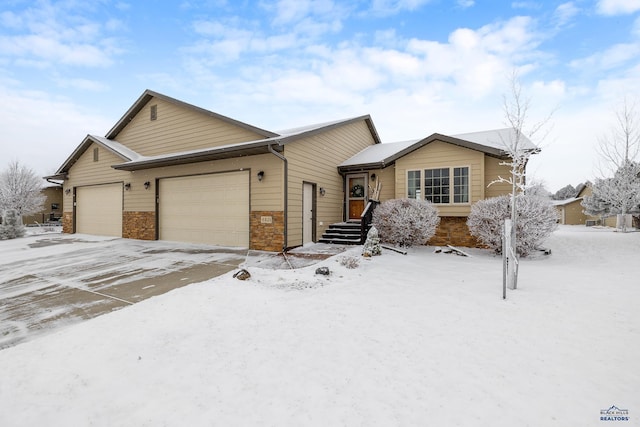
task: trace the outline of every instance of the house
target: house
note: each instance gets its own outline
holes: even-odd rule
[[[64,193],[63,232],[92,234],[148,240],[158,239],[252,248],[260,250],[278,251],[317,240],[329,223],[342,221],[344,212],[343,179],[336,166],[365,148],[381,142],[369,115],[277,132],[268,131],[151,91],[147,89],[105,136],[87,135],[50,179],[63,180]]]
[[[24,225],[42,224],[47,222],[60,220],[62,213],[63,191],[61,186],[57,185],[44,187],[41,192],[45,197],[42,210],[32,215],[23,216],[22,220]]]
[[[380,180],[382,201],[393,198],[412,197],[434,201],[440,211],[442,222],[434,241],[475,246],[466,227],[466,217],[475,201],[512,191],[506,184],[487,185],[500,176],[508,176],[509,168],[499,164],[507,158],[500,147],[510,132],[506,130],[451,136],[435,134],[420,140],[382,145],[371,117],[367,115],[277,132],[262,129],[152,91],[146,90],[105,136],[87,135],[50,179],[63,180],[64,195],[62,219],[64,233],[82,233],[148,240],[171,240],[274,251],[318,241],[332,224],[359,220],[369,201],[369,185]],[[536,148],[527,139],[528,149]]]
[[[381,201],[396,198],[412,198],[431,201],[437,207],[441,220],[435,236],[428,243],[434,245],[478,246],[478,242],[470,235],[466,222],[473,203],[483,199],[511,193],[511,185],[501,182],[495,182],[500,176],[506,178],[510,176],[509,166],[503,164],[508,158],[503,148],[515,136],[511,128],[449,136],[435,133],[422,139],[386,144],[372,145],[338,165],[338,169],[346,178],[347,188],[352,190],[346,192],[349,218],[357,218],[360,205],[352,209],[350,204],[352,199],[359,200],[354,196],[353,185],[361,185],[367,188],[371,182],[380,181]],[[522,139],[522,148],[536,152],[538,148],[527,138]]]
[[[552,203],[558,212],[558,221],[560,224],[571,225],[584,225],[588,224],[587,221],[596,221],[596,219],[584,213],[584,209],[581,204],[584,197],[572,197],[572,198],[561,200],[554,200]]]

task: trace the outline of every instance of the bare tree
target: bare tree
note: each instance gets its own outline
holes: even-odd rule
[[[12,161],[8,166],[0,175],[0,211],[15,210],[19,217],[36,213],[42,210],[45,199],[45,196],[41,193],[42,187],[42,179],[37,176],[32,170],[16,161]]]
[[[640,164],[637,159],[640,153],[640,123],[635,103],[624,97],[621,107],[615,113],[616,123],[609,134],[599,138],[598,153],[601,159],[600,170],[601,174],[610,178],[597,179],[592,187],[594,195],[598,196],[604,203],[610,207],[610,213],[622,215],[620,223],[623,232],[627,230],[625,216],[638,208],[640,201]]]
[[[531,155],[538,151],[537,147],[531,142],[534,138],[542,141],[548,133],[547,125],[553,115],[553,111],[544,119],[536,123],[529,124],[529,116],[531,105],[531,98],[523,94],[521,81],[516,69],[508,76],[509,92],[503,96],[503,112],[506,124],[510,129],[509,137],[501,140],[503,150],[510,159],[500,164],[510,167],[510,176],[506,178],[501,176],[490,184],[498,182],[508,183],[512,186],[510,211],[511,215],[511,230],[517,229],[517,193],[525,191],[526,183],[526,166]],[[517,268],[510,273],[513,288],[517,288]],[[511,235],[511,247],[517,248],[517,238],[515,231]],[[516,260],[512,259],[510,265],[517,264]],[[506,257],[513,257],[510,253]]]

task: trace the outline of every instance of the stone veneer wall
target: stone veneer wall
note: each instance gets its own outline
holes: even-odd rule
[[[62,232],[65,233],[72,234],[73,232],[73,213],[71,212],[63,212],[62,217]]]
[[[284,243],[284,213],[281,211],[252,211],[250,215],[250,249],[279,252],[282,251]],[[271,218],[271,223],[262,223],[262,217]]]
[[[143,240],[156,240],[156,229],[155,212],[151,211],[142,212],[128,211],[123,211],[123,228],[122,237]]]
[[[444,246],[449,245],[465,247],[483,247],[483,245],[474,237],[470,234],[467,224],[466,226],[467,217],[441,217],[439,225],[434,236],[429,240],[428,245],[435,246]]]

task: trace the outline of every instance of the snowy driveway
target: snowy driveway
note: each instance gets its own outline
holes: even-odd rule
[[[246,250],[158,241],[143,241],[83,235],[67,235],[54,234],[28,237],[0,242],[0,349],[8,347],[55,329],[125,307],[143,300],[195,282],[201,282],[233,270],[245,260]]]

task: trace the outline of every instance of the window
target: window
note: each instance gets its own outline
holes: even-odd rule
[[[469,203],[469,167],[458,167],[453,169],[454,189],[454,203]]]
[[[469,167],[456,167],[452,168],[442,168],[407,171],[407,197],[422,200],[428,200],[435,204],[465,203],[469,203]]]
[[[407,184],[408,194],[408,198],[412,198],[414,199],[421,200],[421,191],[420,187],[421,171],[408,171],[408,180]]]
[[[99,158],[99,150],[96,146],[93,151],[93,160],[94,162],[98,162]]]
[[[157,119],[157,105],[152,105],[150,108],[150,120],[152,120],[152,121]]]
[[[424,188],[425,194],[425,200],[429,200],[433,203],[450,203],[450,185],[449,168],[442,168],[440,169],[429,169],[425,170]]]

